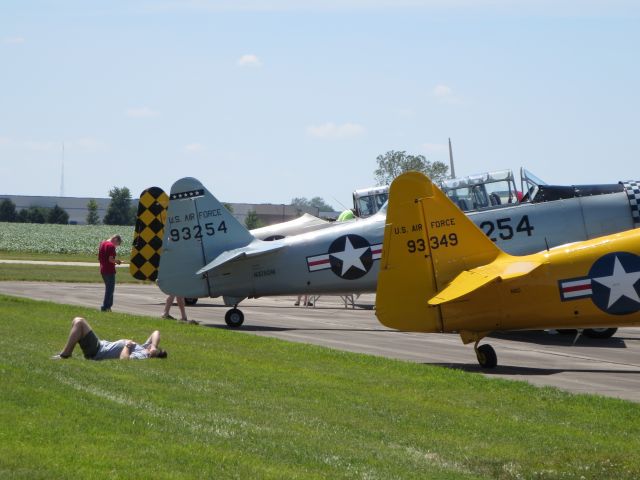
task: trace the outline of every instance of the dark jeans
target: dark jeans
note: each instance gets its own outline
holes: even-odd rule
[[[101,308],[103,311],[111,308],[113,304],[113,296],[115,288],[116,278],[115,274],[102,274],[102,277],[105,284],[105,293],[102,307]]]

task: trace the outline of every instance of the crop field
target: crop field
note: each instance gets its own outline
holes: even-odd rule
[[[124,258],[128,258],[134,231],[134,226],[88,225],[71,225],[12,223],[0,222],[0,252],[17,252],[39,254],[68,254],[97,255],[98,246],[101,241],[115,234],[121,234],[124,243],[117,249],[118,255]]]

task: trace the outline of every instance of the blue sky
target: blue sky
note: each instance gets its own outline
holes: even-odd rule
[[[0,194],[59,195],[63,141],[65,144],[65,195],[105,197],[112,186],[129,186],[134,196],[151,184],[166,188],[183,176],[196,176],[223,202],[287,203],[294,197],[322,197],[338,209],[350,203],[351,190],[373,185],[376,156],[395,149],[424,155],[431,160],[448,161],[447,138],[452,138],[457,175],[524,166],[551,183],[597,183],[639,178],[640,46],[640,7],[630,1],[461,0],[225,1],[13,1],[0,2]]]

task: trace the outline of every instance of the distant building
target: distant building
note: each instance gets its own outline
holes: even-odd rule
[[[0,201],[7,199],[12,201],[16,206],[16,210],[19,211],[34,206],[51,208],[57,205],[69,214],[69,223],[82,225],[86,223],[86,218],[88,214],[87,203],[93,199],[97,204],[98,208],[97,212],[101,223],[106,214],[111,198],[71,197],[41,196],[0,195]],[[229,203],[233,210],[233,214],[243,225],[249,211],[255,211],[260,221],[266,226],[294,219],[304,212],[323,218],[336,219],[337,212],[321,212],[316,208],[311,208],[300,211],[294,205],[274,204]],[[132,199],[132,204],[136,204],[138,199]]]

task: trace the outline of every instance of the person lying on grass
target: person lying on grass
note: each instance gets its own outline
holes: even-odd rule
[[[100,340],[91,328],[86,319],[79,317],[75,317],[72,322],[71,330],[66,344],[63,350],[58,354],[53,356],[52,359],[67,359],[71,357],[76,344],[79,344],[84,354],[85,358],[93,360],[118,359],[132,359],[167,358],[167,351],[158,348],[160,340],[160,332],[157,330],[153,332],[144,344],[140,345],[128,339],[122,339],[115,341]]]

